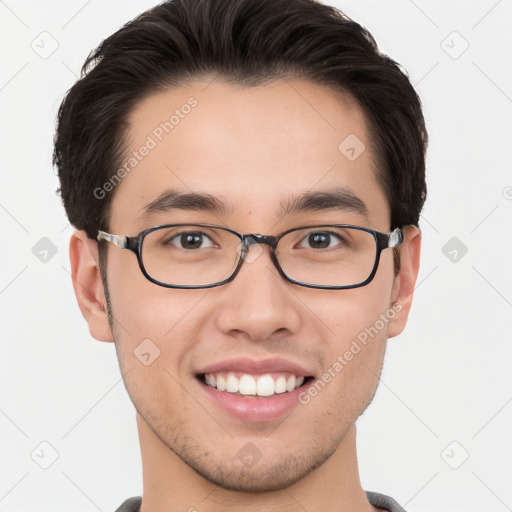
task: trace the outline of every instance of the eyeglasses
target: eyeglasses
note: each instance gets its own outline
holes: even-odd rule
[[[235,278],[244,261],[250,262],[256,259],[249,254],[250,245],[263,244],[269,245],[271,259],[283,278],[290,282],[304,287],[324,289],[344,289],[360,287],[368,284],[374,277],[378,267],[381,252],[385,249],[399,246],[403,241],[403,231],[399,227],[387,234],[363,227],[343,224],[304,226],[290,229],[276,236],[266,236],[259,234],[241,234],[225,227],[208,224],[169,224],[152,227],[143,231],[136,237],[114,235],[100,230],[97,237],[136,254],[141,271],[148,280],[163,287],[188,289],[209,288],[226,284]]]

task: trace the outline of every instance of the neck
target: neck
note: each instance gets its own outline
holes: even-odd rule
[[[141,512],[230,512],[254,512],[258,511],[275,512],[286,510],[290,512],[331,512],[374,512],[375,510],[368,501],[360,483],[356,452],[356,436],[355,425],[351,428],[329,459],[302,479],[288,487],[277,491],[246,493],[224,489],[210,482],[198,474],[162,443],[138,413],[137,420],[141,449],[143,472],[143,496]]]

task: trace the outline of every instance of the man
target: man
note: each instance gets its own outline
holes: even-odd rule
[[[59,111],[54,160],[59,172],[63,202],[75,230],[69,243],[73,282],[78,304],[94,339],[115,343],[125,386],[136,409],[143,465],[143,497],[128,499],[117,511],[340,511],[403,510],[391,497],[363,490],[358,475],[355,423],[374,397],[388,339],[402,333],[410,309],[420,256],[419,216],[425,197],[425,153],[427,138],[420,102],[408,79],[395,62],[380,53],[370,34],[334,8],[308,0],[175,0],[149,10],[104,41],[85,63],[82,77],[68,93]]]

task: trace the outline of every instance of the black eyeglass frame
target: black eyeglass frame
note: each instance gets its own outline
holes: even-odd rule
[[[404,242],[403,230],[398,227],[389,233],[383,233],[370,228],[346,224],[322,224],[292,228],[278,235],[242,234],[223,226],[202,223],[196,224],[180,223],[178,224],[167,224],[154,226],[143,231],[134,237],[112,234],[98,230],[97,241],[106,240],[123,249],[127,249],[136,254],[139,266],[143,274],[149,281],[162,287],[180,289],[203,289],[217,287],[228,283],[236,277],[243,263],[250,246],[254,244],[266,244],[271,248],[270,256],[274,265],[285,280],[291,283],[308,288],[336,290],[359,288],[368,284],[374,279],[379,264],[381,252],[385,249],[396,247]],[[375,263],[372,270],[365,280],[357,284],[339,286],[315,285],[295,280],[287,276],[280,265],[275,252],[280,239],[292,232],[304,229],[325,228],[329,227],[357,229],[372,234],[376,243]],[[143,264],[142,249],[144,238],[149,234],[157,230],[182,226],[190,226],[221,229],[235,235],[240,239],[241,247],[239,260],[231,275],[222,281],[205,285],[174,285],[157,280],[148,274]]]

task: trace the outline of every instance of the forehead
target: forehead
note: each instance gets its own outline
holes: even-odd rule
[[[329,88],[298,80],[282,79],[263,86],[247,87],[217,81],[198,82],[182,87],[175,87],[146,98],[138,104],[129,117],[129,126],[126,133],[128,150],[122,163],[122,179],[114,191],[111,213],[111,229],[133,230],[138,221],[145,206],[167,189],[187,193],[205,193],[219,199],[227,205],[226,211],[240,219],[244,215],[260,221],[262,227],[275,224],[280,204],[309,191],[322,192],[342,188],[359,197],[368,206],[370,222],[372,217],[381,221],[389,217],[388,205],[376,177],[377,167],[363,113],[353,100],[336,94]]]

